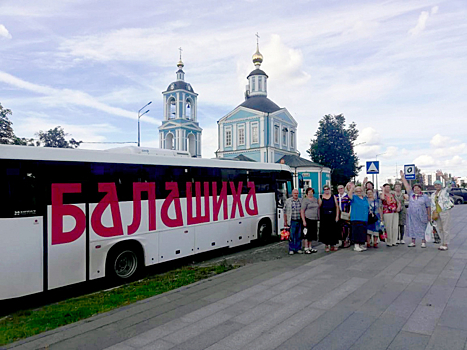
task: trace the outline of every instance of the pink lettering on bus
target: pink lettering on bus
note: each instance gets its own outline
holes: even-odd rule
[[[248,215],[252,216],[254,215],[258,215],[258,210],[257,201],[254,182],[248,182],[246,187],[250,188],[245,201],[245,211],[246,211]],[[253,201],[253,208],[250,207],[250,202]]]
[[[233,199],[231,213],[230,219],[234,219],[236,216],[235,217],[236,211],[237,206],[240,217],[244,217],[244,214],[241,201],[241,196],[243,183],[241,180],[238,184],[238,189],[236,192],[234,182],[230,182],[230,186],[232,194]]]
[[[99,236],[104,237],[112,237],[122,235],[124,234],[123,231],[121,215],[120,211],[119,206],[115,183],[98,183],[98,192],[107,192],[103,199],[98,203],[92,214],[91,219],[91,224],[92,228]],[[107,227],[102,224],[102,216],[104,212],[109,205],[111,211],[113,226]]]
[[[218,221],[218,218],[221,206],[223,203],[223,208],[224,220],[229,218],[228,217],[228,213],[227,190],[227,182],[222,182],[222,187],[221,192],[218,197],[217,195],[217,183],[213,181],[212,185],[213,207],[213,221]]]
[[[81,183],[57,183],[51,185],[51,213],[52,211],[51,244],[54,245],[68,243],[75,241],[84,233],[86,226],[86,219],[85,214],[82,209],[74,205],[69,204],[65,205],[63,203],[63,197],[64,193],[81,193]],[[63,219],[66,215],[74,217],[76,223],[74,228],[70,231],[66,232],[63,231]]]
[[[201,182],[195,182],[196,202],[196,215],[193,215],[192,187],[192,183],[187,181],[186,185],[187,201],[187,225],[196,224],[210,222],[210,209],[209,182],[204,182],[204,215],[201,214]]]
[[[168,227],[178,227],[183,226],[183,219],[180,202],[178,184],[175,182],[166,182],[166,189],[171,191],[165,200],[162,205],[161,212],[161,219],[164,224]],[[169,208],[173,202],[175,209],[175,218],[170,218],[168,214]]]
[[[128,235],[135,233],[139,229],[141,222],[141,193],[144,191],[148,193],[148,205],[149,227],[149,231],[153,231],[156,230],[156,205],[155,182],[149,183],[133,183],[133,220],[132,224],[128,226]]]

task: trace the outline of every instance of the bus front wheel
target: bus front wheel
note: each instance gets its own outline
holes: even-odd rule
[[[266,219],[264,219],[259,222],[257,233],[257,238],[258,242],[262,243],[266,243],[271,237],[272,231],[272,226],[270,220]]]
[[[129,247],[115,247],[110,253],[107,259],[106,265],[106,275],[115,280],[129,280],[135,277],[139,271],[141,266],[140,251],[136,246],[131,246]]]

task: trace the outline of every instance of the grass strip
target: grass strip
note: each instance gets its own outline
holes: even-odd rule
[[[183,267],[163,274],[151,276],[116,288],[70,299],[36,309],[19,311],[0,320],[0,346],[75,322],[123,306],[199,281],[235,268],[234,266],[223,263],[219,265],[204,267]]]

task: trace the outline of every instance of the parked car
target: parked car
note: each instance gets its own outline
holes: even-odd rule
[[[463,204],[464,202],[464,201],[463,197],[456,195],[451,192],[450,195],[451,199],[452,199],[454,204]],[[429,191],[421,191],[429,197],[431,197],[432,193],[436,192],[432,190],[427,190]]]
[[[464,188],[454,187],[452,189],[451,187],[451,192],[453,195],[460,196],[463,198],[463,203],[466,203],[467,201],[467,189]]]

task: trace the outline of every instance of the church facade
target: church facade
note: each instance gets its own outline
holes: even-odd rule
[[[198,94],[194,92],[192,86],[184,80],[184,73],[183,69],[184,65],[180,56],[180,59],[177,65],[176,80],[169,85],[166,91],[162,92],[164,107],[164,116],[162,124],[159,128],[159,147],[163,149],[171,149],[181,151],[188,151],[192,157],[201,157],[201,142],[202,130],[197,120],[197,98]]]
[[[248,81],[245,94],[245,101],[218,121],[218,148],[216,152],[216,158],[222,158],[231,159],[242,155],[252,160],[259,162],[274,163],[280,160],[284,155],[298,155],[297,146],[297,123],[286,108],[281,108],[267,97],[268,75],[260,68],[263,58],[257,46],[257,50],[253,57],[255,68],[247,77]]]

